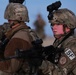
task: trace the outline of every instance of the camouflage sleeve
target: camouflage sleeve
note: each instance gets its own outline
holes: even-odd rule
[[[38,68],[41,69],[42,73],[45,75],[51,75],[52,73],[53,68],[54,70],[54,65],[50,62],[46,60],[45,59],[42,63],[42,65]]]
[[[0,40],[1,40],[4,34],[4,29],[2,25],[0,25]]]
[[[10,28],[10,27],[9,23],[5,23],[1,25],[0,26],[0,41],[2,39],[6,31],[7,32]]]
[[[76,64],[75,67],[73,70],[73,74],[76,75]]]
[[[3,25],[1,25],[3,29],[3,31],[4,33],[8,31],[9,29],[10,31],[10,24],[5,22]]]

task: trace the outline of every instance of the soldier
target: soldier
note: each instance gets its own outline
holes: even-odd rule
[[[10,30],[10,24],[6,22],[1,25],[0,26],[0,41],[2,39],[5,32],[9,30]],[[9,0],[9,3],[17,3],[24,4],[22,3],[26,0]]]
[[[51,71],[50,75],[76,75],[76,38],[74,36],[74,30],[76,27],[76,19],[75,15],[71,10],[64,8],[63,9],[59,9],[52,12],[52,17],[50,13],[48,20],[49,19],[50,24],[51,22],[51,26],[55,39],[55,40],[53,44],[54,47],[60,48],[64,49],[64,52],[62,52],[57,64],[54,64],[54,66],[52,70]]]
[[[45,36],[44,28],[46,24],[41,15],[42,14],[38,14],[37,17],[37,18],[34,23],[36,33],[37,33],[40,38],[44,39],[46,35]]]
[[[9,3],[11,4],[7,4],[9,5],[7,6],[5,11],[4,18],[7,19],[10,25],[11,29],[5,33],[6,37],[8,40],[7,44],[6,44],[4,52],[3,57],[10,57],[14,55],[15,55],[15,51],[18,49],[26,50],[32,47],[32,46],[31,42],[37,38],[33,38],[35,37],[34,36],[36,37],[35,34],[33,34],[35,35],[31,34],[31,29],[27,26],[25,22],[29,22],[28,11],[26,7],[26,6],[23,5],[18,3]],[[2,72],[2,74],[0,74],[1,75],[16,75],[16,74],[18,75],[19,72],[22,68],[23,70],[19,75],[23,75],[23,72],[26,74],[26,71],[27,73],[29,68],[28,65],[25,61],[26,60],[18,59],[9,59],[11,60],[1,61],[0,64],[0,69]]]
[[[42,45],[45,46],[51,45],[52,44],[54,39],[51,37],[47,35],[46,35],[45,31],[45,27],[46,23],[42,17],[40,13],[37,15],[37,18],[34,23],[35,29],[34,29],[37,34],[43,41]],[[51,39],[52,39],[52,40],[51,41]]]

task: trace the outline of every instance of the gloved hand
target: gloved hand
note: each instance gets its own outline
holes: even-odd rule
[[[46,59],[52,63],[55,64],[57,64],[61,55],[62,52],[64,52],[64,49],[55,47],[52,45],[44,47],[44,55],[45,59]]]

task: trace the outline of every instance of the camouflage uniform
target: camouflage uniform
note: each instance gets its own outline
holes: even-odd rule
[[[59,45],[60,47],[59,48],[64,48],[65,50],[64,50],[64,53],[62,53],[58,64],[56,65],[58,67],[56,68],[58,70],[59,73],[57,73],[57,75],[76,75],[75,69],[76,70],[76,38],[73,35],[68,37],[67,39]],[[57,40],[54,42],[54,46],[57,46],[60,43],[60,41],[62,41],[63,39],[62,39],[59,41]],[[54,73],[54,71],[53,72]],[[60,74],[59,73],[60,73]],[[55,74],[54,74],[55,75]]]
[[[29,21],[28,12],[27,8],[25,6],[18,3],[12,3],[8,4],[8,5],[5,11],[4,17],[6,18],[4,19],[11,20],[14,22],[10,23],[11,29],[5,33],[6,37],[9,41],[6,45],[5,47],[4,54],[3,56],[6,57],[10,57],[14,55],[15,55],[15,51],[18,49],[25,50],[27,50],[32,47],[31,41],[32,42],[34,40],[36,40],[37,36],[36,38],[36,34],[33,33],[26,24],[27,23],[24,23]],[[23,75],[29,72],[29,67],[27,62],[25,61],[27,60],[19,59],[9,59],[11,60],[1,61],[0,64],[0,69],[2,73],[0,75]],[[13,26],[17,25],[16,27],[12,28]],[[16,25],[15,23],[16,21]]]
[[[63,48],[64,50],[64,52],[62,53],[60,58],[58,64],[54,65],[54,67],[50,75],[76,75],[76,38],[74,36],[74,32],[73,34],[75,27],[76,29],[76,18],[73,12],[67,9],[59,9],[53,12],[53,18],[50,20],[49,21],[52,25],[55,24],[63,24],[64,27],[66,27],[66,26],[71,29],[71,32],[70,33],[66,33],[65,34],[62,38],[61,40],[55,39],[54,43],[53,44],[54,47]],[[63,31],[65,32],[65,30]]]
[[[43,66],[41,67],[42,71],[45,75],[76,75],[76,38],[74,36],[74,30],[76,27],[76,18],[73,12],[67,9],[59,9],[57,10],[53,12],[52,11],[52,16],[50,20],[48,17],[50,24],[51,22],[52,27],[54,25],[58,26],[56,25],[63,25],[64,36],[63,34],[61,38],[61,39],[56,38],[53,44],[53,45],[55,48],[64,49],[64,50],[61,54],[61,55],[57,64],[55,64],[49,63],[52,65],[49,65],[49,64],[45,62]],[[68,33],[65,32],[65,27],[67,27],[71,29],[72,30]],[[47,68],[46,66],[47,64]]]

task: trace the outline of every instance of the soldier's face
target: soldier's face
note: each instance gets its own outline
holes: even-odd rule
[[[61,24],[56,24],[52,25],[52,30],[55,37],[56,38],[60,38],[63,34],[64,36],[63,25]]]

